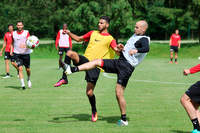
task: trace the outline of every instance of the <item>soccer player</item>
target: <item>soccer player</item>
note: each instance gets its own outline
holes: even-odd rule
[[[6,32],[4,36],[4,41],[3,46],[0,52],[0,55],[1,57],[4,49],[5,48],[4,58],[5,60],[6,76],[2,77],[5,78],[10,78],[9,68],[9,64],[10,60],[9,62],[10,59],[12,64],[15,68],[17,68],[16,63],[15,65],[14,60],[10,54],[11,45],[13,40],[12,41],[12,36],[14,27],[13,24],[9,24],[8,27],[9,32]]]
[[[72,49],[72,42],[71,38],[66,32],[67,28],[67,24],[63,24],[63,29],[60,29],[58,33],[57,34],[55,45],[57,51],[58,49],[59,53],[58,51],[59,57],[59,68],[61,68],[61,64],[63,56],[64,51],[65,53],[65,63],[69,64],[71,63],[71,59],[66,55],[67,51]],[[63,84],[67,84],[68,82],[68,81],[67,77],[65,73],[63,73],[63,75],[61,79],[59,79],[63,81],[64,82],[59,82],[54,85],[54,87],[57,87],[61,85],[61,83]]]
[[[200,125],[199,127],[200,123],[199,124],[200,120],[200,113],[198,109],[200,104],[200,81],[197,81],[196,83],[191,86],[190,87],[185,93],[186,94],[183,94],[180,100],[182,105],[188,114],[189,117],[192,123],[194,128],[192,132],[193,133],[200,133]],[[186,76],[190,74],[193,74],[200,71],[200,64],[197,65],[189,69],[185,69],[184,71],[184,75],[186,75]]]
[[[13,40],[12,47],[10,48],[14,48],[13,54],[11,49],[11,55],[12,53],[16,61],[16,63],[18,67],[19,74],[19,78],[21,82],[22,89],[24,90],[26,89],[25,86],[23,72],[23,66],[25,66],[27,74],[28,80],[27,78],[28,83],[28,87],[31,88],[32,85],[30,79],[31,72],[30,65],[30,54],[32,51],[31,49],[27,48],[25,43],[27,39],[30,35],[28,30],[24,30],[23,28],[24,26],[22,21],[18,21],[17,24],[17,30],[13,32]]]
[[[173,51],[175,54],[175,63],[178,64],[177,60],[178,56],[178,50],[180,49],[181,43],[181,38],[179,34],[179,30],[177,29],[176,28],[175,33],[172,34],[170,38],[170,44],[169,42],[170,48],[170,63],[173,63]]]
[[[129,79],[136,66],[143,60],[149,50],[149,48],[150,38],[145,35],[146,29],[147,31],[148,26],[147,22],[143,20],[136,22],[135,28],[135,32],[133,36],[128,40],[120,55],[119,59],[100,59],[100,58],[84,64],[80,65],[81,66],[72,67],[69,65],[65,64],[64,66],[66,74],[69,74],[80,71],[88,71],[97,67],[101,67],[105,72],[112,73],[116,73],[117,75],[116,96],[119,106],[121,113],[121,120],[118,121],[118,125],[123,125],[127,126],[128,122],[126,118],[126,102],[124,96],[124,92],[127,85]]]
[[[94,30],[89,32],[82,36],[78,36],[72,33],[68,30],[67,31],[68,35],[73,39],[78,42],[85,41],[89,41],[87,48],[84,55],[85,56],[79,55],[75,52],[70,50],[67,52],[67,56],[69,56],[72,60],[74,65],[77,66],[95,59],[102,58],[108,58],[106,59],[114,58],[114,53],[113,48],[116,52],[118,49],[116,42],[113,38],[108,32],[109,23],[110,21],[109,17],[105,16],[101,16],[103,17],[100,17],[98,25],[98,31]],[[87,81],[86,94],[87,95],[91,106],[92,112],[92,122],[96,122],[98,118],[97,115],[96,103],[96,99],[93,91],[94,91],[95,86],[99,76],[100,70],[99,68],[95,68],[91,70],[86,72],[85,80]],[[60,84],[62,85],[64,79],[62,80],[61,80],[57,83],[61,82]]]

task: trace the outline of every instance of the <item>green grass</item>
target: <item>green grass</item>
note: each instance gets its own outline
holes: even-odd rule
[[[91,109],[87,98],[85,94],[86,83],[84,79],[84,72],[76,73],[69,77],[69,84],[55,89],[52,85],[60,78],[62,71],[57,70],[58,64],[56,52],[54,47],[50,48],[42,45],[33,52],[31,63],[32,74],[31,78],[33,87],[24,91],[20,89],[20,84],[19,80],[16,76],[16,72],[12,67],[11,70],[12,78],[8,79],[0,79],[0,133],[85,133],[164,133],[189,133],[192,128],[192,125],[187,115],[179,101],[180,97],[190,85],[199,80],[199,74],[192,75],[185,77],[181,74],[183,69],[196,65],[199,61],[197,60],[199,48],[197,46],[191,47],[183,47],[180,52],[179,64],[168,64],[169,49],[167,45],[161,45],[153,44],[151,47],[151,51],[142,64],[137,67],[130,80],[125,92],[125,96],[127,103],[127,114],[129,122],[129,126],[125,127],[120,127],[116,125],[116,121],[120,118],[120,113],[115,96],[115,89],[116,79],[114,74],[110,74],[114,79],[106,78],[101,74],[96,86],[95,90],[99,120],[95,123],[90,122]],[[1,60],[2,64],[0,68],[1,76],[3,76],[4,71],[3,58]],[[181,83],[179,84],[174,84],[173,82]]]

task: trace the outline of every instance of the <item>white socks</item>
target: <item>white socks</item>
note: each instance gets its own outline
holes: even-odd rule
[[[21,83],[21,86],[24,87],[25,86],[24,79],[20,79]]]

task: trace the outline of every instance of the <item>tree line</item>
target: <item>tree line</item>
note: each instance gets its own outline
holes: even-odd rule
[[[55,37],[58,31],[62,26],[63,23],[67,23],[70,30],[71,31],[79,35],[84,34],[91,30],[97,29],[98,20],[100,16],[105,15],[109,16],[111,19],[109,31],[116,39],[121,38],[129,38],[133,34],[135,22],[139,20],[144,19],[148,22],[149,26],[147,33],[152,39],[160,40],[164,39],[168,39],[171,34],[175,29],[179,29],[181,35],[183,39],[200,39],[200,0],[132,0],[0,0],[0,23],[1,21],[0,30],[0,37],[2,38],[7,29],[7,24],[12,24],[16,25],[17,20],[22,20],[25,26],[24,28],[30,31],[31,34],[34,34],[41,38],[51,38],[55,39]]]

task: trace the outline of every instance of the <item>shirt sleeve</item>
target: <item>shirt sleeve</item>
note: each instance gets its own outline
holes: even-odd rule
[[[84,35],[83,36],[84,41],[88,42],[90,39],[90,37],[93,31],[91,31],[89,32]]]
[[[72,40],[70,36],[69,38],[69,43],[71,50],[72,48]]]
[[[30,33],[28,31],[26,38],[27,39],[30,35]]]
[[[60,30],[57,34],[56,40],[55,42],[55,46],[57,49],[59,41],[60,37]]]
[[[195,73],[200,71],[200,64],[197,65],[189,69],[191,74]]]
[[[140,39],[141,45],[141,47],[136,49],[138,50],[138,53],[144,53],[149,52],[149,48],[150,50],[149,46],[149,42],[147,38],[144,37]]]
[[[110,46],[114,51],[114,49],[117,45],[116,40],[112,40],[110,44]]]

